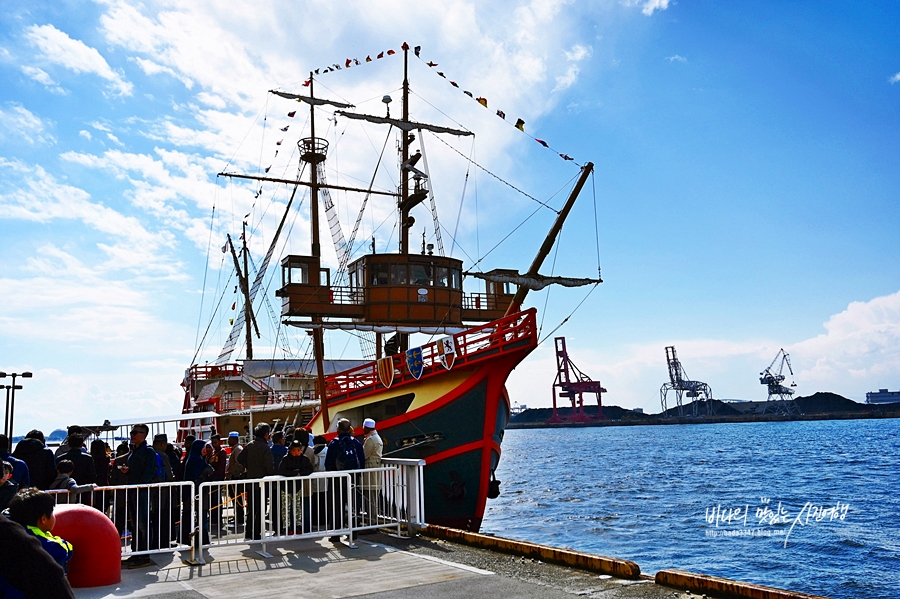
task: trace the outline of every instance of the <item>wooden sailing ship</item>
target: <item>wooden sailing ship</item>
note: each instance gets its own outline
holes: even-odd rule
[[[228,343],[214,366],[194,364],[186,371],[184,413],[211,412],[219,415],[205,422],[223,432],[249,430],[258,421],[287,423],[308,428],[314,435],[334,436],[337,419],[347,418],[358,428],[366,417],[375,419],[385,444],[384,453],[392,457],[425,459],[426,520],[430,523],[478,531],[488,498],[499,491],[493,474],[500,460],[502,439],[511,410],[505,383],[510,373],[538,344],[535,309],[521,310],[522,303],[593,166],[587,163],[526,275],[513,270],[493,271],[485,276],[485,292],[468,293],[463,290],[463,260],[436,254],[426,244],[415,254],[410,248],[411,210],[428,198],[428,176],[416,167],[420,154],[411,154],[412,131],[469,136],[469,132],[409,120],[408,52],[404,49],[403,112],[399,119],[347,112],[351,105],[315,97],[313,73],[309,82],[309,96],[277,91],[278,96],[302,101],[310,106],[310,135],[298,141],[300,161],[309,169],[309,180],[289,180],[222,172],[230,177],[277,182],[292,186],[291,202],[299,186],[310,188],[311,253],[286,256],[281,259],[281,283],[275,295],[280,298],[282,323],[304,329],[313,337],[313,360],[253,360],[252,335],[255,323],[252,307],[261,276],[251,285],[248,273],[246,242],[239,253],[229,237],[228,242],[245,304],[228,340],[232,349],[237,335],[246,337],[247,357],[243,362],[231,362]],[[328,156],[328,142],[315,134],[315,109],[328,104],[343,116],[387,125],[400,130],[400,185],[395,193],[328,185],[322,167]],[[396,204],[401,232],[398,253],[368,252],[351,262],[349,252],[342,258],[340,284],[322,263],[319,214],[320,195],[334,189],[390,196]],[[327,361],[322,336],[326,328],[354,330],[375,336],[375,355],[373,360]],[[438,337],[420,346],[412,346],[410,339],[416,332]],[[260,270],[265,271],[272,249]],[[285,225],[282,217],[276,239]],[[273,389],[273,376],[281,386]]]

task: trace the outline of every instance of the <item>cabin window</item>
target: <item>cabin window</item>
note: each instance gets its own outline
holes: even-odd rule
[[[286,284],[294,283],[295,284],[309,284],[309,265],[305,263],[293,263],[295,264],[290,264],[287,270],[287,279]]]
[[[414,285],[423,286],[430,286],[432,283],[432,270],[430,265],[422,264],[410,264],[410,283]]]
[[[391,267],[391,285],[406,285],[408,281],[407,272],[407,264],[393,264]]]
[[[435,268],[435,287],[446,287],[450,286],[449,275],[449,270],[445,267],[439,266]]]
[[[348,274],[349,286],[351,289],[355,289],[357,286],[357,270],[350,270]]]
[[[371,266],[372,272],[372,285],[387,285],[389,280],[389,265],[384,263],[376,263]]]
[[[451,288],[456,289],[462,289],[461,280],[461,272],[459,269],[451,268],[450,271]]]

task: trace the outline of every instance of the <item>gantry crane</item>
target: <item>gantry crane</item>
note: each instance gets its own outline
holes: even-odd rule
[[[679,418],[684,416],[683,410],[682,395],[692,399],[692,412],[694,417],[698,416],[698,406],[700,401],[704,401],[706,406],[706,415],[712,415],[712,390],[705,382],[689,380],[677,356],[675,346],[666,346],[666,354],[670,381],[663,384],[660,390],[661,404],[664,417],[669,417],[666,401],[669,390],[675,391]]]
[[[548,423],[573,422],[587,422],[592,419],[584,413],[583,393],[596,393],[598,409],[597,419],[603,419],[601,395],[608,390],[601,386],[600,382],[592,380],[578,369],[568,356],[564,337],[556,337],[555,342],[556,348],[557,374],[552,388],[553,394],[553,414]],[[572,416],[565,418],[559,416],[557,410],[557,396],[570,399],[572,407]]]
[[[768,392],[766,406],[764,412],[781,415],[799,414],[799,410],[792,398],[794,391],[791,387],[796,387],[796,383],[792,381],[789,388],[782,384],[786,377],[782,372],[786,364],[792,377],[794,376],[788,354],[782,347],[770,365],[760,374],[760,383],[767,386]],[[777,373],[773,369],[778,362]]]

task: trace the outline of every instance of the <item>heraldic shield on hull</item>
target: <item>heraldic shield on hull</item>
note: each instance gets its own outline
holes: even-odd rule
[[[393,382],[394,374],[393,360],[389,357],[378,360],[377,365],[378,376],[381,383],[385,388],[390,388]]]
[[[456,358],[456,349],[455,342],[453,337],[445,337],[437,340],[437,349],[439,361],[448,370],[452,369]]]
[[[423,360],[422,347],[416,347],[406,351],[406,356],[407,368],[411,375],[417,380],[421,378],[423,371],[424,364]]]

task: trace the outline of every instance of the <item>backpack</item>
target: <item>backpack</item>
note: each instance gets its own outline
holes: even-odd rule
[[[155,470],[150,482],[155,483],[166,482],[167,474],[161,455],[154,450],[154,454],[156,459],[155,466]]]
[[[346,470],[358,470],[364,466],[360,463],[356,449],[356,445],[352,436],[349,435],[339,438],[334,450],[336,451],[337,455],[335,463],[337,470],[345,471]]]

